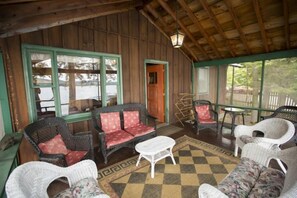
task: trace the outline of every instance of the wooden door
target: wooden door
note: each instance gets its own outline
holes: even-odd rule
[[[148,110],[149,114],[157,118],[160,122],[164,122],[165,115],[164,96],[165,98],[164,85],[164,65],[153,65],[151,66],[147,66],[146,74],[147,80],[147,100]]]

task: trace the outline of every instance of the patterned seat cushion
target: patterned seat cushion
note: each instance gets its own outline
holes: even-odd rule
[[[155,130],[154,127],[151,127],[146,125],[142,123],[138,123],[137,125],[127,128],[124,130],[126,131],[132,135],[136,137],[144,135],[154,131]]]
[[[262,171],[254,187],[251,191],[248,197],[254,198],[261,197],[279,197],[284,185],[285,175],[284,173],[278,170],[270,168],[264,167],[263,167]]]
[[[91,198],[89,197],[96,198],[109,198],[109,196],[104,193],[100,188],[97,183],[97,181],[93,178],[84,178],[73,185],[69,188],[61,192],[54,196],[54,198]]]
[[[120,144],[128,141],[134,138],[133,137],[133,136],[125,131],[123,130],[118,130],[110,133],[106,133],[106,142],[107,148],[111,148],[109,147]]]
[[[199,119],[199,123],[208,124],[212,124],[216,123],[216,121],[210,118],[211,119]]]
[[[201,120],[207,120],[211,119],[211,117],[209,109],[209,105],[202,105],[200,106],[195,106],[195,109],[198,115],[198,119]]]
[[[247,143],[251,143],[255,142],[256,138],[257,137],[246,136],[248,135],[243,135],[238,138],[244,143],[247,144]]]
[[[41,143],[38,144],[38,146],[43,153],[48,154],[62,154],[66,155],[69,152],[60,134],[58,134],[53,138],[45,142]]]
[[[140,123],[139,116],[139,111],[123,111],[124,123],[124,129],[136,126]]]
[[[101,122],[101,126],[102,130],[106,133],[111,133],[115,131],[121,130],[121,128],[120,117],[119,112],[110,112],[108,113],[101,113],[100,116]]]
[[[75,151],[67,150],[69,151],[67,155],[65,157],[66,161],[68,166],[70,166],[80,161],[81,161],[81,160],[87,153],[87,151]]]
[[[249,193],[255,184],[260,174],[263,167],[264,166],[250,159],[246,158],[241,158],[240,162],[234,170],[218,185],[218,189],[224,193],[229,197],[247,197]]]

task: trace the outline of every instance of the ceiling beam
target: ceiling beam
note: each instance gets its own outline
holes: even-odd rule
[[[199,30],[207,41],[208,43],[214,51],[216,55],[218,58],[222,58],[222,56],[217,49],[217,48],[214,43],[214,42],[211,41],[210,37],[204,29],[197,18],[192,11],[188,6],[184,0],[178,0],[178,1],[181,6],[187,13],[187,14],[195,25],[197,26]]]
[[[0,6],[0,21],[8,21],[8,20],[12,23],[18,20],[23,18],[36,16],[48,14],[61,12],[83,8],[100,6],[105,5],[126,2],[133,2],[130,0],[61,0],[57,1],[48,0],[44,1],[36,1],[28,3],[19,3]]]
[[[248,45],[247,40],[244,33],[243,32],[240,22],[236,14],[235,13],[235,12],[230,1],[231,0],[225,0],[225,4],[226,4],[232,18],[237,29],[237,31],[238,31],[242,42],[245,48],[249,55],[250,53],[251,55],[251,50],[249,46]]]
[[[21,19],[14,23],[12,23],[9,21],[0,23],[0,37],[6,37],[24,33],[35,31],[61,25],[79,21],[106,15],[118,13],[127,11],[135,8],[136,5],[129,2],[123,2],[121,3],[110,4],[84,8],[72,10],[68,10],[61,12],[47,14],[41,15],[37,17],[34,16]]]
[[[289,22],[289,15],[288,2],[287,0],[283,0],[283,7],[284,19],[284,23],[285,29],[284,27],[285,32],[286,48],[289,49],[290,49],[290,37]]]
[[[166,2],[163,1],[165,0],[158,0],[158,1],[160,4],[171,16],[179,25],[185,33],[188,38],[190,38],[190,39],[199,50],[209,59],[209,57],[205,50],[204,50],[194,37],[191,33],[180,20],[177,19],[175,13],[171,9]]]
[[[156,21],[160,22],[163,27],[163,29],[158,25],[157,24],[149,15],[142,10],[141,9],[141,13],[157,28],[169,41],[170,39],[170,38],[167,34],[167,33],[162,30],[165,29],[170,29],[159,14],[149,5],[146,6],[146,7],[149,12],[157,19]],[[186,43],[183,43],[182,49],[183,48],[185,48],[191,55],[193,57],[188,59],[193,60],[198,61],[199,59],[197,57]],[[184,52],[182,53],[188,57],[188,55],[182,50],[180,51]]]
[[[208,14],[209,17],[213,23],[214,26],[220,35],[222,36],[226,43],[226,47],[228,47],[228,49],[233,57],[235,57],[235,54],[233,49],[229,41],[224,32],[215,16],[207,4],[205,0],[200,0],[200,3],[204,9]]]
[[[253,0],[253,4],[254,8],[257,18],[259,26],[261,33],[262,39],[264,46],[266,52],[269,52],[269,49],[268,42],[266,34],[263,20],[261,15],[260,8],[258,0]]]

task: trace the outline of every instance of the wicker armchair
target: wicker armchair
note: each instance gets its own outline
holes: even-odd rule
[[[294,124],[295,128],[295,135],[293,139],[296,145],[297,145],[297,106],[282,106],[278,108],[270,115],[268,116],[261,116],[261,120],[267,119],[270,118],[280,118],[285,119],[290,121]]]
[[[244,146],[241,157],[241,162],[247,159],[252,161],[253,167],[245,166],[247,167],[241,166],[241,168],[236,168],[215,187],[211,185],[207,184],[202,184],[199,188],[198,193],[200,198],[217,198],[240,197],[237,193],[245,193],[252,197],[284,197],[282,198],[296,197],[297,191],[297,165],[297,146],[282,150],[277,151],[266,148],[263,147],[254,143],[249,143]],[[278,182],[276,174],[263,174],[266,169],[269,165],[270,159],[277,159],[283,161],[287,167],[287,171],[285,175],[284,181]],[[256,167],[262,167],[261,171],[256,174]],[[272,191],[278,191],[279,189],[280,196],[273,194]],[[253,183],[249,180],[252,176],[255,178]],[[274,173],[280,171],[270,168]],[[251,182],[251,189],[247,187]],[[234,176],[240,176],[236,179],[234,179]],[[274,188],[280,186],[282,188]],[[239,178],[241,175],[241,181]],[[226,188],[227,185],[230,188]]]
[[[55,154],[44,153],[40,147],[40,144],[51,140],[59,134],[60,134],[62,139],[65,144],[67,150],[72,151],[84,151],[87,153],[79,160],[90,159],[94,160],[93,142],[92,133],[80,133],[79,135],[75,135],[71,134],[64,119],[57,117],[52,117],[50,118],[46,118],[32,123],[25,127],[24,131],[24,135],[27,140],[31,143],[39,158],[39,160],[51,163],[60,166],[64,167],[68,166],[66,156],[68,154],[63,153]]]
[[[193,109],[195,117],[195,121],[194,124],[196,128],[196,133],[199,134],[199,130],[201,129],[208,128],[215,128],[217,132],[219,128],[218,115],[218,113],[217,112],[213,110],[211,102],[206,100],[196,100],[194,101],[193,102]]]
[[[97,197],[106,198],[110,197],[103,193],[101,189],[98,186],[97,180],[98,174],[96,164],[91,160],[84,160],[80,162],[68,167],[61,167],[51,164],[44,162],[36,161],[28,162],[17,167],[10,175],[6,183],[6,193],[8,198],[23,198],[28,197],[41,198],[45,198],[49,197],[47,193],[47,189],[52,182],[57,179],[66,177],[70,188],[63,191],[59,193],[60,197],[76,197],[72,195],[75,193],[81,193],[79,197]],[[89,185],[81,185],[84,179],[84,183]],[[74,191],[78,189],[80,191]]]

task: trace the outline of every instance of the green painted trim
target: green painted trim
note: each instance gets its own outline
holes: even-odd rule
[[[2,53],[0,51],[0,88],[1,92],[0,97],[1,108],[3,117],[4,130],[5,134],[9,134],[13,133],[13,131],[11,117],[10,111],[8,94],[7,89],[5,71],[4,66]]]
[[[217,67],[217,83],[216,98],[216,102],[215,109],[217,113],[218,111],[218,105],[217,104],[219,103],[220,91],[219,93],[220,81],[220,67]]]
[[[101,63],[100,74],[100,81],[101,95],[101,99],[102,105],[103,107],[107,106],[107,102],[106,99],[107,101],[106,90],[106,72],[105,67],[106,69],[105,60],[106,57],[102,57],[101,56],[100,61],[102,64]]]
[[[145,59],[144,62],[144,73],[145,77],[144,84],[144,93],[146,106],[147,108],[147,89],[146,84],[147,86],[146,68],[147,64],[163,64],[165,67],[165,73],[164,71],[165,77],[165,122],[168,123],[169,123],[169,88],[169,62],[167,61],[163,61],[151,59]]]
[[[264,80],[265,65],[265,60],[263,60],[262,63],[261,80],[260,91],[259,95],[260,94],[259,103],[259,107],[261,110],[262,105],[263,94],[264,82],[265,78]],[[257,122],[258,121],[260,120],[261,111],[260,109],[258,112]]]
[[[36,45],[22,44],[22,54],[24,73],[27,100],[29,117],[30,121],[32,122],[37,119],[37,116],[35,104],[35,99],[34,92],[31,90],[35,87],[52,87],[55,100],[55,110],[56,116],[64,118],[67,122],[76,122],[85,120],[89,120],[91,117],[91,113],[81,113],[72,115],[62,116],[62,112],[60,100],[60,95],[58,75],[57,60],[57,56],[60,55],[73,56],[95,58],[99,58],[101,62],[100,67],[101,72],[100,73],[100,84],[102,105],[105,106],[107,105],[106,88],[106,72],[104,58],[114,58],[118,60],[118,80],[117,84],[118,98],[118,103],[121,104],[123,100],[122,74],[121,55],[94,52],[68,49],[59,48],[43,46]],[[52,84],[45,84],[38,86],[34,86],[32,80],[32,71],[30,55],[32,53],[42,53],[49,54],[51,58],[52,64]]]
[[[194,64],[195,67],[214,66],[222,65],[226,64],[237,63],[249,62],[265,60],[283,58],[296,57],[297,51],[297,49],[293,49],[291,50],[281,51],[268,53],[262,54],[258,54],[247,56],[243,56],[239,57],[222,59],[206,61],[196,62]]]

